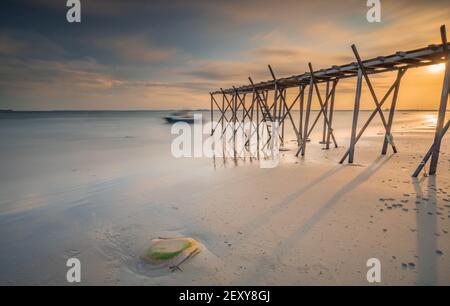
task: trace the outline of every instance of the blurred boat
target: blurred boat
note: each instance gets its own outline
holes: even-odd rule
[[[183,122],[189,123],[190,124],[194,123],[194,118],[193,114],[189,111],[185,110],[181,111],[172,113],[164,118],[168,123]]]

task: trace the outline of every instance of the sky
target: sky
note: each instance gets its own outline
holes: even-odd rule
[[[66,19],[66,0],[3,0],[0,12],[0,109],[29,110],[95,110],[188,109],[209,108],[209,92],[224,87],[245,85],[248,75],[258,82],[271,79],[266,65],[271,64],[278,78],[306,72],[311,61],[315,69],[354,62],[350,46],[355,43],[363,59],[427,46],[433,43],[440,43],[439,26],[445,23],[450,33],[450,1],[446,0],[381,0],[381,23],[369,23],[366,18],[367,8],[366,0],[314,1],[288,0],[273,1],[259,0],[222,0],[197,1],[177,0],[155,1],[133,0],[81,0],[81,23],[68,23]],[[400,89],[398,107],[404,109],[437,109],[443,78],[442,69],[422,68],[407,72]],[[336,108],[349,110],[353,103],[355,79],[340,82],[336,95]],[[373,80],[381,97],[396,75],[390,73],[376,76]],[[370,109],[374,106],[365,90],[362,108]]]

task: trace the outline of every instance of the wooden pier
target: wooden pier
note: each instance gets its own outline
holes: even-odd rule
[[[441,143],[443,137],[450,127],[450,119],[445,123],[445,117],[449,95],[450,77],[450,45],[447,40],[446,29],[444,25],[440,27],[441,43],[437,45],[432,45],[419,49],[363,60],[360,55],[355,45],[350,46],[356,61],[349,64],[318,70],[314,70],[312,63],[308,63],[308,71],[302,74],[278,79],[272,67],[268,64],[268,69],[272,79],[264,82],[254,83],[251,77],[248,78],[249,84],[244,86],[222,89],[210,93],[211,101],[211,121],[214,121],[214,109],[219,110],[220,114],[216,127],[212,126],[211,134],[215,133],[218,126],[231,125],[235,128],[236,124],[241,124],[247,121],[252,122],[256,119],[256,127],[255,131],[259,132],[259,125],[263,122],[278,122],[281,129],[280,140],[283,145],[285,124],[290,124],[297,138],[298,149],[296,155],[305,156],[308,141],[311,133],[323,116],[323,130],[321,142],[328,150],[332,144],[336,149],[338,145],[333,132],[333,116],[335,105],[335,97],[340,79],[357,78],[356,82],[350,143],[348,149],[342,157],[339,163],[353,163],[357,143],[374,118],[378,115],[384,127],[385,135],[381,151],[382,156],[387,153],[388,147],[392,148],[393,153],[397,153],[392,130],[398,95],[402,78],[409,69],[445,63],[445,71],[434,139],[433,143],[414,173],[414,178],[419,175],[430,158],[429,175],[436,173]],[[362,128],[358,132],[358,122],[361,94],[364,83],[368,88],[374,105],[374,109]],[[382,97],[376,93],[370,77],[374,75],[393,71],[397,73],[397,77]],[[311,121],[311,108],[314,95],[320,103],[320,110],[316,117]],[[289,102],[285,91],[290,88],[297,88],[299,93]],[[297,106],[300,113],[299,121],[295,122],[291,113]],[[383,113],[382,108],[391,96],[388,117]],[[325,96],[321,95],[319,85],[325,87]],[[251,97],[250,102],[246,103],[247,97]],[[242,117],[238,114],[242,110]]]

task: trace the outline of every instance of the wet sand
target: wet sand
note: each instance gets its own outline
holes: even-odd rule
[[[0,284],[66,284],[66,259],[72,257],[80,258],[82,268],[82,284],[167,285],[366,285],[366,261],[373,256],[381,260],[383,285],[450,285],[450,142],[444,138],[437,176],[412,179],[411,174],[433,140],[432,112],[397,112],[393,132],[399,153],[380,156],[383,138],[380,122],[376,121],[358,144],[354,165],[339,165],[338,161],[348,147],[351,112],[336,112],[335,134],[340,148],[325,150],[319,144],[321,127],[312,136],[304,158],[295,158],[295,144],[287,142],[288,151],[282,153],[280,165],[273,169],[261,169],[257,160],[177,159],[170,156],[170,127],[162,122],[160,113],[112,114],[48,115],[2,119],[0,123],[1,154],[0,177]],[[153,237],[192,236],[204,246],[203,251],[175,272],[152,270],[139,259]],[[370,114],[362,112],[361,123]]]

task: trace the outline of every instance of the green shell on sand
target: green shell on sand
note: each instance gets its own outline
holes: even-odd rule
[[[145,261],[149,263],[154,265],[163,266],[176,267],[185,261],[199,252],[199,243],[191,238],[183,237],[181,238],[172,238],[156,239],[152,240],[151,244],[142,258]]]

